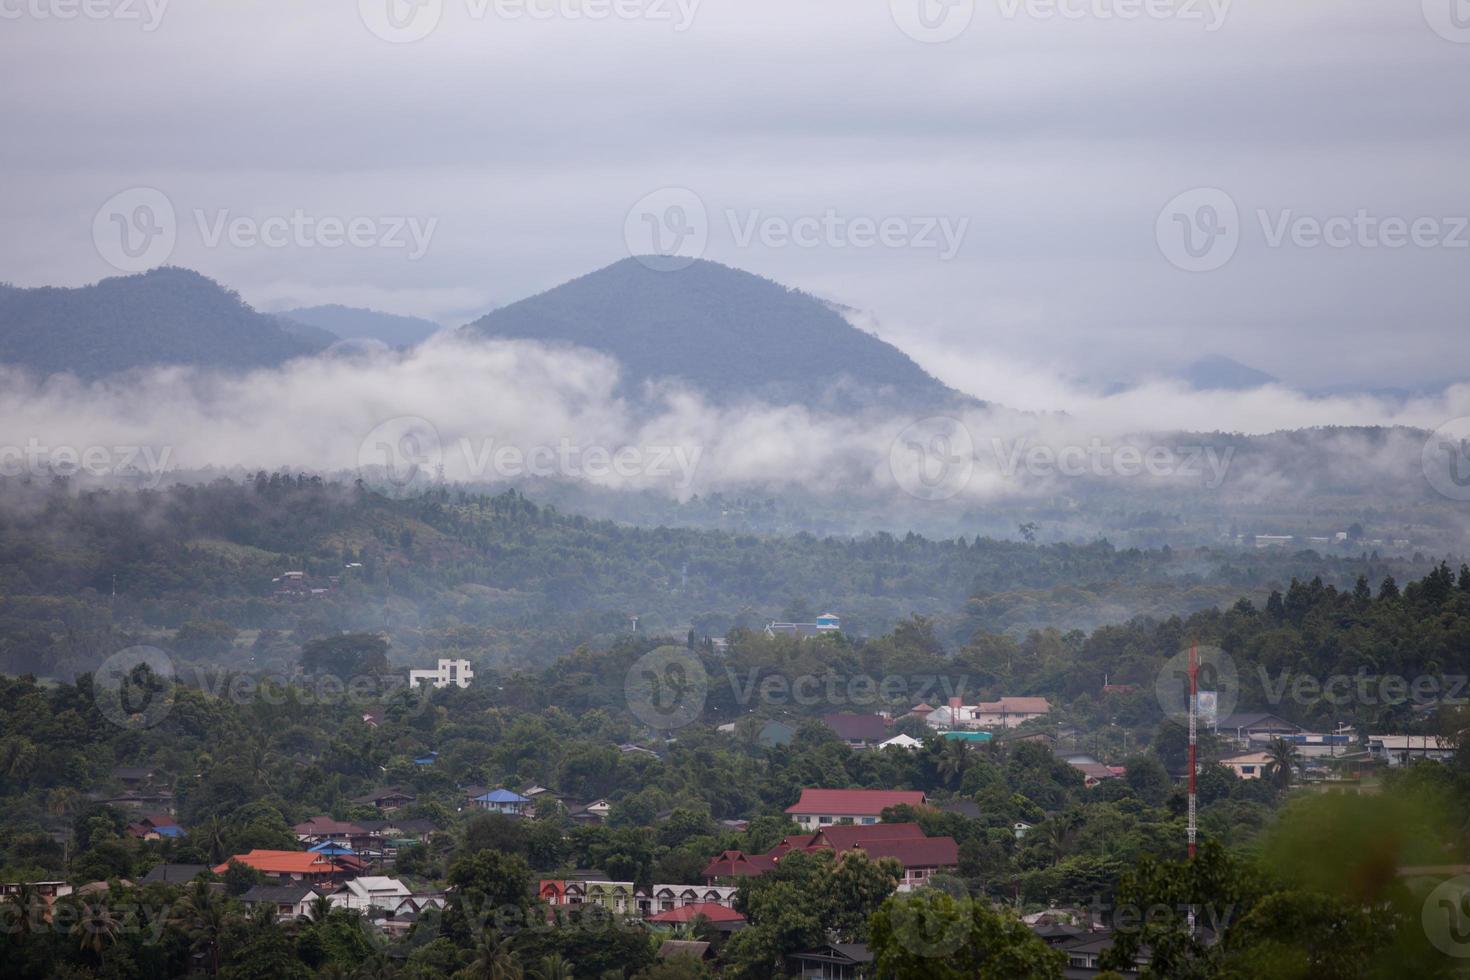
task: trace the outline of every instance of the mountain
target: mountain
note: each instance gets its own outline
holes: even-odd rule
[[[1196,390],[1222,390],[1243,391],[1279,383],[1276,377],[1224,356],[1209,356],[1193,362],[1180,373],[1180,378]]]
[[[0,363],[23,366],[40,375],[68,372],[88,380],[138,367],[171,364],[242,370],[273,365],[321,350],[322,344],[289,334],[275,318],[255,311],[233,292],[201,274],[181,268],[162,268],[141,274],[107,279],[81,288],[0,289]]]
[[[676,271],[658,271],[630,258],[493,312],[462,329],[471,335],[576,345],[610,354],[622,364],[624,384],[632,395],[644,381],[666,378],[683,380],[714,402],[726,404],[748,398],[838,410],[874,404],[928,406],[974,402],[930,376],[899,349],[855,327],[825,302],[764,278],[710,261],[699,261]]]
[[[335,339],[368,339],[380,341],[392,347],[408,347],[416,345],[441,329],[440,325],[426,319],[389,314],[369,309],[353,308],[337,305],[324,305],[285,311],[280,316],[320,331],[326,331]]]

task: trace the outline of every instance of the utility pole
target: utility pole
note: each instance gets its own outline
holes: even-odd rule
[[[1196,643],[1191,642],[1188,672],[1190,688],[1189,706],[1188,783],[1188,820],[1187,829],[1188,857],[1192,862],[1196,856],[1197,828],[1197,730],[1198,674],[1199,668]],[[1188,916],[1189,935],[1193,937],[1195,930],[1195,911],[1191,903]]]

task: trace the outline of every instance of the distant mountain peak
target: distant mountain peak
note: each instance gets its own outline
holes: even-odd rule
[[[333,339],[379,341],[391,347],[409,347],[417,345],[441,329],[439,324],[426,319],[386,313],[370,309],[350,307],[338,304],[328,304],[285,311],[278,316],[329,334]]]
[[[271,366],[320,350],[322,345],[287,332],[275,318],[255,311],[235,292],[196,271],[178,267],[161,267],[139,274],[107,278],[89,286],[0,290],[0,363],[24,367],[42,376],[67,372],[88,380],[141,367],[172,364],[240,370]]]
[[[1180,373],[1180,378],[1196,390],[1230,390],[1235,391],[1248,390],[1279,383],[1279,379],[1269,374],[1222,355],[1209,355],[1193,362]]]
[[[680,261],[678,269],[659,264],[657,257],[628,258],[491,313],[463,329],[470,335],[568,344],[600,351],[614,357],[623,366],[625,384],[635,388],[647,380],[674,379],[687,383],[715,402],[758,400],[841,410],[867,403],[933,405],[973,401],[935,380],[899,349],[855,327],[829,303],[760,276],[710,260]]]

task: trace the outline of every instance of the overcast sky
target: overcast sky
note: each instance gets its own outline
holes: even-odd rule
[[[1207,353],[1227,354],[1299,385],[1396,384],[1467,378],[1466,311],[1470,306],[1470,2],[1454,0],[1059,0],[994,0],[580,0],[312,0],[0,0],[5,141],[0,142],[0,277],[20,285],[83,284],[156,257],[203,271],[267,310],[334,301],[456,322],[624,257],[645,242],[649,213],[689,249],[865,310],[881,334],[978,396],[988,362],[1104,380],[1137,377]],[[172,233],[139,257],[123,253],[113,215],[157,229],[159,194],[173,212]],[[357,240],[333,247],[340,228],[357,221]],[[1336,246],[1318,242],[1310,220],[1324,222]]]

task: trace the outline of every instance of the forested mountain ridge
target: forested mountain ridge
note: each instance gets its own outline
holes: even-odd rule
[[[545,663],[581,642],[605,642],[627,632],[635,614],[646,629],[720,635],[732,628],[834,610],[855,635],[879,635],[915,613],[933,618],[946,644],[959,645],[977,630],[1018,635],[1043,626],[1085,630],[1145,613],[1162,618],[1231,604],[1245,594],[1264,601],[1270,589],[1315,576],[1346,589],[1359,577],[1408,576],[1428,562],[1321,556],[1316,552],[1116,549],[1106,542],[1041,546],[981,538],[761,536],[713,530],[632,527],[560,513],[511,491],[492,497],[439,488],[401,499],[314,478],[261,474],[253,480],[139,492],[71,491],[64,482],[0,481],[0,669],[68,676],[92,668],[116,635],[144,636],[184,652],[222,652],[263,632],[307,636],[343,629],[387,630],[401,659],[449,651],[493,662]],[[279,595],[274,578],[302,570],[327,590],[310,598]]]
[[[276,318],[256,311],[235,293],[197,272],[169,266],[138,275],[115,277],[75,289],[52,287],[0,290],[0,365],[19,366],[41,376],[68,372],[87,381],[141,367],[172,364],[238,370],[276,366],[290,359],[319,351],[322,345],[287,331]]]
[[[470,335],[575,345],[607,353],[619,361],[631,391],[646,380],[673,379],[685,382],[713,401],[763,400],[776,404],[832,406],[886,402],[932,405],[974,402],[930,376],[898,348],[856,328],[823,301],[752,274],[703,259],[676,271],[659,271],[636,259],[628,259],[497,310],[463,328]]]

